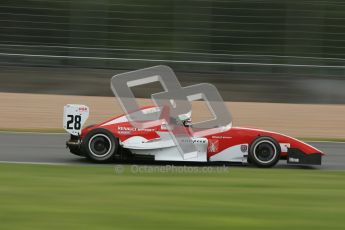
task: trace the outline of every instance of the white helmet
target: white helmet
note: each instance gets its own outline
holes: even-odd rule
[[[190,127],[192,126],[192,122],[190,114],[182,114],[178,116],[178,117],[180,121],[184,126],[185,127]]]

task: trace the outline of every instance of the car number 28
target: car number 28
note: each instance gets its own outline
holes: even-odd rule
[[[71,129],[80,130],[81,126],[81,115],[67,115],[67,119],[68,118],[66,125],[67,123],[67,129]]]
[[[69,104],[64,107],[63,126],[67,132],[73,135],[80,135],[81,133],[81,129],[86,121],[89,115],[89,109],[88,107],[84,105],[74,104]]]

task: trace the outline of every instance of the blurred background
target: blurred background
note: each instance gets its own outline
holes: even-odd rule
[[[187,85],[202,82],[211,82],[217,86],[226,101],[270,102],[328,104],[343,104],[345,100],[345,62],[345,3],[340,0],[240,0],[97,0],[2,0],[0,4],[0,92],[13,92],[86,95],[95,96],[113,96],[109,84],[110,77],[117,73],[160,64],[168,65],[174,69],[183,85]],[[138,97],[148,97],[147,91],[143,90],[138,92]]]

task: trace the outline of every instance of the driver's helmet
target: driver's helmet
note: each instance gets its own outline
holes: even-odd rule
[[[192,121],[190,116],[186,114],[182,114],[184,115],[179,115],[178,117],[181,123],[182,123],[184,127],[191,127],[192,125]]]

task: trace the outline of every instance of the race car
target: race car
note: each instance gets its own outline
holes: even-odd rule
[[[128,115],[124,114],[101,123],[82,128],[89,115],[89,108],[84,105],[69,104],[64,107],[64,127],[67,132],[71,134],[70,138],[66,143],[71,153],[77,155],[86,157],[95,162],[101,163],[127,159],[145,159],[151,161],[161,161],[168,162],[177,161],[200,162],[224,162],[246,164],[250,164],[260,167],[273,167],[281,159],[287,160],[287,164],[296,165],[321,165],[322,157],[324,153],[310,145],[294,138],[278,133],[259,129],[240,127],[233,127],[228,130],[213,134],[198,137],[190,136],[192,142],[195,147],[197,154],[187,157],[183,156],[164,123],[148,128],[140,128],[134,127],[128,119]],[[190,129],[192,124],[191,119],[191,114],[181,117],[181,122],[186,130]],[[154,106],[141,107],[141,112],[148,114],[156,112],[161,109]]]

